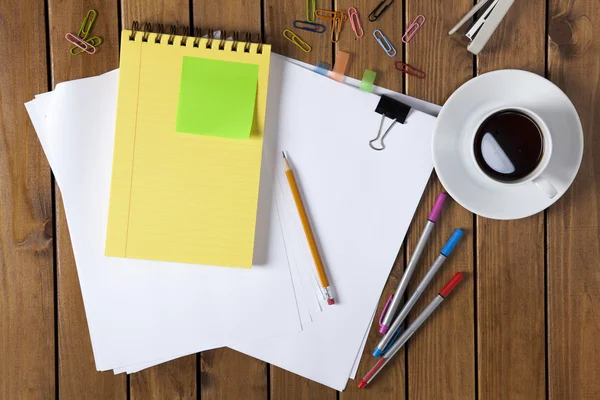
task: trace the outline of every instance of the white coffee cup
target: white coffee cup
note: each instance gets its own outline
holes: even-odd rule
[[[479,172],[479,177],[491,184],[504,186],[525,185],[535,184],[547,197],[551,199],[557,196],[558,192],[549,175],[545,173],[553,152],[553,146],[552,135],[546,123],[534,112],[528,109],[521,107],[500,107],[492,110],[481,117],[476,124],[472,134],[466,136],[470,151],[469,151],[474,168]],[[482,124],[491,116],[503,111],[515,111],[523,114],[529,117],[537,124],[542,136],[542,140],[543,150],[541,159],[535,168],[526,176],[514,181],[501,181],[489,175],[481,168],[476,159],[474,144],[477,133]],[[502,166],[503,160],[506,156],[500,147],[496,149],[492,149],[497,159],[496,162],[500,169]],[[507,157],[506,162],[510,163]]]

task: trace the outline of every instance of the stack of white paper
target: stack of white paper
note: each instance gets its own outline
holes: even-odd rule
[[[263,245],[256,247],[255,268],[248,270],[104,257],[104,251],[113,147],[118,71],[57,85],[55,92],[41,95],[26,105],[63,196],[97,368],[119,372],[133,372],[177,357],[225,345],[341,391],[349,378],[354,376],[378,300],[432,169],[430,146],[435,117],[413,110],[404,125],[396,125],[387,137],[385,151],[373,151],[367,143],[376,136],[381,116],[374,111],[380,97],[329,79],[274,55],[271,64],[263,161],[256,237]],[[336,306],[327,306],[322,300],[309,249],[282,169],[281,150],[286,150],[300,183],[336,296]]]

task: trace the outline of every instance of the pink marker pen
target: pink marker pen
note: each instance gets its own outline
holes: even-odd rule
[[[393,296],[384,309],[379,322],[380,328],[379,332],[383,335],[387,333],[401,304],[403,296],[408,286],[409,282],[416,267],[423,251],[427,243],[443,207],[443,205],[448,196],[444,193],[440,193],[437,198],[424,229],[414,250],[411,258],[401,279],[398,287]]]

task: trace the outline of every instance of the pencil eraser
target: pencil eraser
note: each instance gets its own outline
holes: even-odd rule
[[[388,332],[389,328],[388,326],[381,325],[379,331],[380,334],[386,334]]]
[[[433,222],[436,222],[442,210],[444,203],[446,200],[448,196],[444,193],[440,193],[437,198],[428,219],[429,220]]]
[[[461,282],[464,276],[461,272],[457,272],[453,277],[442,289],[439,293],[442,297],[446,298],[459,282]]]
[[[373,356],[376,357],[380,357],[383,353],[383,351],[378,348],[375,348],[374,352],[373,350]]]
[[[333,299],[328,299],[327,301],[328,305],[333,305],[335,304],[335,300]]]
[[[459,241],[463,234],[463,231],[459,229],[456,229],[445,245],[441,251],[441,254],[447,257],[449,256]]]

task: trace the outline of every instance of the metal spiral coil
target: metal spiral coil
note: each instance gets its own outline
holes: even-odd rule
[[[199,47],[203,32],[201,28],[195,28],[192,33],[188,27],[183,27],[179,28],[175,25],[171,25],[169,29],[167,45],[175,45],[186,46],[188,39],[193,41],[193,47]],[[221,31],[220,39],[215,39],[215,32],[212,28],[204,32],[207,34],[207,40],[204,46],[209,49],[212,48],[214,42],[218,40],[218,50],[224,50],[227,41],[232,41],[232,51],[238,51],[239,39],[239,32],[235,31],[229,37],[225,30]],[[150,33],[154,32],[152,23],[144,23],[143,29],[140,29],[140,25],[138,21],[133,21],[129,40],[133,41],[138,33],[142,34],[142,41],[147,43]],[[257,43],[257,53],[262,53],[263,44],[261,40],[261,35],[257,33],[256,41],[252,41],[252,34],[247,32],[244,35],[244,46],[243,51],[249,54],[252,43]],[[156,34],[155,43],[161,43],[165,30],[163,24],[155,24],[154,31]],[[179,29],[181,33],[181,40],[176,43],[175,40]]]

